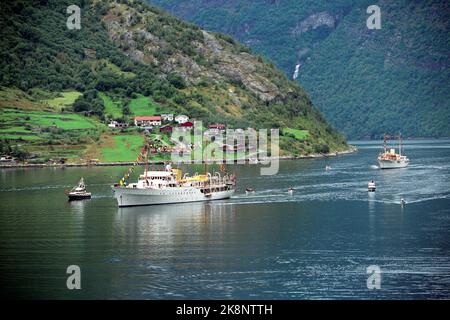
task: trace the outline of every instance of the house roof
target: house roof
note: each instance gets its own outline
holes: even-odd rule
[[[225,125],[223,124],[211,124],[207,127],[212,128],[225,128]]]
[[[140,117],[135,117],[135,120],[138,121],[159,121],[161,120],[161,116],[138,116]]]
[[[185,127],[192,127],[193,125],[193,123],[188,121],[187,122],[180,124],[180,126]]]

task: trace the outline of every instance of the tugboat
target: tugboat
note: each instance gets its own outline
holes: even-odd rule
[[[368,185],[368,192],[375,192],[376,190],[376,186],[374,181],[373,180],[369,182]]]
[[[68,195],[69,201],[86,199],[90,199],[91,197],[91,193],[86,191],[85,183],[83,178],[81,178],[79,182],[77,187],[72,188],[72,190],[66,192],[67,197]]]
[[[387,146],[387,142],[391,137],[385,134],[384,137],[384,150],[379,155],[377,160],[379,164],[380,169],[384,169],[403,168],[408,166],[410,160],[404,155],[402,155],[402,136],[400,135],[398,136],[399,142],[399,153],[396,153],[394,147],[388,150]],[[392,138],[397,138],[396,136]]]

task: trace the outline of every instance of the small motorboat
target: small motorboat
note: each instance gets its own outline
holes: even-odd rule
[[[331,166],[327,165],[326,164],[325,170],[328,171],[332,169]]]
[[[70,190],[66,190],[66,192],[65,192],[69,199],[69,201],[86,199],[90,199],[91,197],[91,193],[86,191],[86,187],[83,178],[81,178],[78,184],[79,185],[75,187]]]
[[[374,181],[373,180],[369,182],[368,185],[368,192],[375,192],[376,190],[376,186]]]
[[[295,190],[291,187],[289,187],[288,190],[288,194],[292,195],[294,191]]]
[[[406,201],[402,198],[400,201],[401,206],[404,207],[402,206],[406,205]]]
[[[250,187],[246,187],[245,192],[246,190],[246,194],[252,193],[256,192],[254,191],[256,190]]]

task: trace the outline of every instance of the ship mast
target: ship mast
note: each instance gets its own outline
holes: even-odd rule
[[[146,157],[145,174],[145,179],[147,182],[148,174],[148,159],[149,145],[147,140],[145,141]]]
[[[204,174],[206,177],[207,173],[207,161],[206,152],[201,152],[203,153],[204,169]],[[205,149],[204,147],[205,151],[207,151],[206,147]]]

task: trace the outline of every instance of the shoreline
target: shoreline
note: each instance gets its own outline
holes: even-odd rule
[[[129,166],[134,164],[136,162],[130,161],[124,162],[107,162],[85,163],[52,164],[40,163],[25,164],[25,163],[4,164],[0,164],[0,169],[15,168],[54,168],[77,167],[98,167],[121,166]],[[267,157],[259,159],[258,164],[265,164],[269,161],[276,160],[291,160],[314,159],[320,159],[355,153],[358,149],[354,146],[350,145],[350,148],[346,150],[333,152],[326,154],[315,154],[296,156]],[[160,160],[148,161],[149,164],[156,165],[163,165],[168,161]],[[203,164],[205,161],[191,160],[189,161],[183,161],[182,164]],[[232,161],[234,165],[244,160],[241,159]],[[145,162],[140,161],[137,165],[145,165]],[[208,163],[219,163],[221,162],[210,161],[206,161]],[[245,158],[244,163],[249,163],[249,159]],[[227,164],[225,160],[221,163]]]

